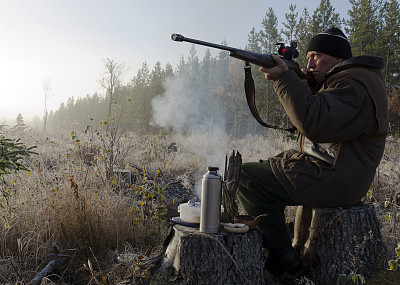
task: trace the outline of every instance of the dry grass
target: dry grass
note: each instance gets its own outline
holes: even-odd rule
[[[29,282],[46,264],[50,260],[56,243],[63,253],[74,257],[67,273],[84,278],[90,275],[90,271],[81,266],[91,258],[93,266],[98,270],[105,269],[112,264],[112,260],[116,256],[103,256],[104,253],[122,250],[128,245],[138,250],[159,244],[161,236],[157,232],[156,223],[152,215],[144,212],[153,208],[153,202],[149,197],[153,189],[142,180],[138,181],[136,191],[131,189],[129,193],[119,191],[115,183],[106,181],[104,167],[101,153],[88,165],[87,157],[82,155],[83,147],[64,135],[60,141],[44,138],[28,129],[11,132],[6,135],[20,137],[28,145],[37,144],[40,155],[33,157],[27,162],[31,172],[21,172],[17,174],[5,176],[2,187],[11,195],[8,201],[3,200],[4,209],[1,210],[8,227],[2,226],[0,233],[0,283],[22,281]],[[101,266],[92,261],[97,256],[102,255]],[[104,264],[104,258],[108,259],[109,264]],[[78,282],[75,277],[73,282]]]
[[[131,274],[136,260],[157,250],[165,230],[158,231],[155,211],[157,192],[161,176],[166,183],[179,181],[166,189],[167,203],[174,199],[179,201],[194,193],[195,183],[199,181],[207,166],[219,166],[222,173],[226,155],[235,150],[240,151],[244,161],[254,161],[267,158],[285,149],[295,147],[295,142],[277,132],[270,132],[267,140],[260,136],[250,136],[239,140],[226,137],[211,137],[206,135],[188,136],[138,136],[131,134],[124,137],[119,148],[119,155],[114,165],[133,170],[135,180],[132,188],[121,188],[115,182],[107,182],[104,161],[105,154],[100,141],[89,134],[78,134],[79,142],[71,139],[71,135],[66,133],[45,137],[29,128],[8,129],[3,135],[19,138],[28,145],[37,145],[39,154],[27,162],[31,171],[5,176],[1,187],[11,194],[8,203],[3,197],[1,213],[8,225],[0,229],[0,283],[29,282],[46,264],[57,250],[72,257],[68,266],[51,277],[57,282],[73,284],[111,284]],[[398,241],[400,229],[398,224],[399,176],[399,140],[391,137],[376,178],[366,199],[375,205],[382,225],[382,232],[390,250]],[[119,265],[115,263],[119,253],[134,257]]]

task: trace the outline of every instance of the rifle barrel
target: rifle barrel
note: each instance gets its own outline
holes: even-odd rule
[[[170,36],[173,41],[177,41],[181,42],[183,41],[201,45],[210,47],[224,50],[232,52],[236,51],[238,49],[231,47],[227,46],[213,43],[203,41],[185,37],[183,35],[174,33]]]

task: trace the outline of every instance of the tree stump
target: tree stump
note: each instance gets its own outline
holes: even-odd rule
[[[116,185],[117,185],[119,189],[124,189],[128,188],[132,186],[132,174],[131,170],[127,169],[114,169],[113,172],[114,179],[116,180]]]
[[[358,206],[343,208],[306,208],[302,206],[298,207],[295,224],[295,233],[293,241],[293,246],[302,254],[303,260],[306,266],[310,267],[310,277],[317,284],[336,284],[338,279],[339,275],[343,274],[347,275],[351,273],[359,274],[364,277],[368,277],[376,267],[380,250],[383,244],[378,220],[373,205],[362,204]]]
[[[241,154],[237,151],[238,152],[233,151],[228,160],[227,155],[226,157],[225,163],[224,182],[222,186],[222,204],[225,210],[222,212],[221,219],[222,222],[232,222],[234,218],[238,213],[238,206],[236,200],[236,196],[237,188],[239,183],[239,179],[241,168],[242,161]]]
[[[175,224],[173,227],[173,235],[169,242],[162,260],[161,264],[156,273],[168,272],[168,268],[173,268],[176,275],[183,278],[183,284],[265,284],[263,271],[262,246],[262,240],[260,232],[256,230],[251,230],[243,234],[235,234],[226,232],[221,228],[220,234],[206,234],[201,232],[197,229]]]

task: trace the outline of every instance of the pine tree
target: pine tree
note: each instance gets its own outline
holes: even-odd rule
[[[381,26],[378,14],[379,10],[379,2],[375,0],[349,0],[352,5],[352,9],[348,12],[349,18],[347,21],[347,26],[346,30],[352,49],[353,56],[369,54],[377,54],[378,50],[377,51],[376,41],[379,37],[378,27]]]
[[[246,50],[258,53],[262,53],[262,49],[260,43],[260,36],[257,32],[255,28],[256,27],[253,27],[250,32],[248,36],[248,40],[247,44],[245,48]]]
[[[384,74],[387,84],[389,99],[389,115],[391,130],[393,132],[399,133],[400,125],[400,78],[399,74],[400,64],[400,10],[398,1],[394,0],[387,0],[384,4],[381,10],[381,13],[383,20],[382,28],[377,41],[377,49],[379,53],[385,60]]]
[[[244,133],[248,133],[247,127],[247,122],[249,117],[248,114],[249,113],[245,97],[243,82],[243,62],[236,59],[232,59],[229,65],[229,69],[226,82],[218,91],[222,99],[220,104],[225,111],[226,117],[227,122],[226,122],[229,133],[235,136],[240,136]]]
[[[165,71],[162,69],[161,64],[158,60],[150,74],[149,84],[149,88],[151,92],[151,96],[152,98],[157,95],[163,94],[165,90],[164,87],[164,79]]]
[[[305,7],[301,16],[299,20],[299,22],[296,29],[296,34],[298,43],[299,57],[296,61],[298,62],[301,68],[306,68],[307,64],[306,53],[307,46],[313,35],[311,31],[311,18],[306,7]]]
[[[257,71],[253,72],[256,89],[256,104],[261,117],[265,121],[270,124],[275,124],[280,125],[287,120],[281,118],[286,116],[284,111],[273,89],[273,83],[265,79],[264,74]],[[269,54],[276,53],[277,47],[277,43],[283,41],[282,37],[278,32],[278,20],[272,8],[269,8],[262,22],[262,29],[259,34],[263,50],[263,52]],[[254,124],[253,128],[253,132],[257,132],[262,127],[253,119]]]
[[[194,44],[193,44],[190,50],[189,55],[187,62],[189,69],[188,71],[191,76],[196,77],[199,75],[200,71],[200,63],[196,48]]]
[[[334,27],[341,28],[341,24],[342,20],[340,18],[339,13],[336,13],[330,2],[330,0],[321,0],[319,7],[316,8],[311,19],[311,32],[314,36],[320,32],[330,28],[330,27]]]
[[[179,62],[177,67],[176,68],[176,75],[179,76],[185,73],[185,69],[186,71],[187,66],[184,56],[182,55]]]
[[[270,7],[267,12],[262,22],[262,29],[259,33],[259,36],[262,48],[262,52],[268,54],[273,53],[276,49],[276,43],[282,41],[282,38],[278,31],[278,20],[276,15],[273,9]]]
[[[217,58],[216,69],[217,67],[218,78],[224,82],[226,81],[226,77],[228,72],[229,62],[230,64],[231,59],[228,52],[221,50],[218,53]],[[221,43],[221,45],[228,45],[228,42],[225,40],[224,39]]]
[[[288,42],[290,42],[294,41],[295,34],[298,24],[297,17],[298,19],[298,14],[296,11],[296,5],[294,4],[290,4],[289,7],[290,13],[286,13],[285,15],[286,21],[282,23],[285,28],[280,33],[284,34]]]
[[[24,120],[22,115],[20,112],[17,116],[16,121],[17,125],[22,125],[24,124]]]
[[[38,154],[32,150],[37,146],[28,147],[18,139],[11,139],[7,138],[0,134],[0,176],[23,170],[28,171],[26,164],[23,159],[24,157],[28,157],[32,154]]]
[[[220,50],[218,53],[216,58],[210,60],[210,70],[209,81],[210,89],[212,94],[218,95],[219,91],[217,90],[222,89],[226,82],[229,70],[229,66],[232,59],[227,51]],[[221,41],[221,45],[228,45],[227,40]]]
[[[174,72],[173,68],[171,64],[167,63],[165,67],[164,74],[165,79],[170,78],[172,78],[174,76]]]
[[[149,94],[150,78],[150,73],[148,63],[144,62],[134,78],[132,79],[130,84],[131,86],[130,96],[132,101],[130,112],[132,115],[132,119],[135,123],[135,127],[137,131],[141,132],[145,132],[148,130],[148,126],[150,119],[150,109],[151,100],[148,95]]]
[[[382,11],[384,23],[381,31],[379,34],[379,40],[377,48],[380,52],[381,51],[380,55],[385,58],[385,65],[384,74],[386,79],[389,84],[400,84],[400,78],[399,74],[400,66],[400,6],[397,0],[388,0],[384,5]]]

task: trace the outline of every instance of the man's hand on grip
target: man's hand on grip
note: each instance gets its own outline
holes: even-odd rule
[[[282,73],[289,70],[289,69],[285,62],[277,55],[273,54],[272,57],[277,64],[275,67],[270,68],[266,68],[260,67],[259,69],[260,71],[265,73],[265,78],[269,80],[274,80],[278,79],[281,74]]]

